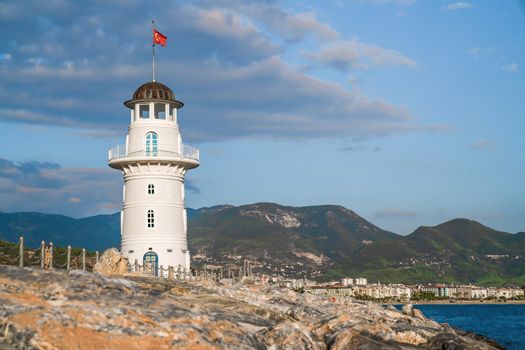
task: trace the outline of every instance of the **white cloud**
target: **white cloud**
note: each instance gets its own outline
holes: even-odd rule
[[[184,91],[183,95],[176,95],[186,103],[180,114],[192,117],[183,119],[187,138],[193,142],[228,139],[247,136],[258,137],[296,138],[309,137],[343,137],[350,136],[360,138],[376,137],[393,133],[439,129],[443,126],[419,125],[407,110],[380,100],[372,100],[361,94],[315,78],[296,70],[276,56],[250,65],[236,66],[211,60],[180,61],[175,59],[158,63],[158,72],[162,72],[162,80],[176,91]],[[82,136],[101,137],[113,135],[102,130],[125,130],[126,114],[120,103],[131,94],[138,83],[131,84],[125,80],[115,79],[109,83],[103,69],[89,77],[57,77],[51,85],[57,95],[72,94],[67,90],[60,90],[72,84],[77,87],[74,94],[93,96],[84,99],[98,102],[87,107],[80,103],[78,108],[72,108],[71,103],[61,103],[51,106],[61,113],[50,113],[43,109],[38,97],[33,104],[30,99],[20,98],[20,106],[13,108],[0,108],[0,120],[19,123],[77,127],[94,130],[84,132]],[[39,75],[35,76],[30,72],[22,70],[13,72],[19,81],[48,81]],[[387,64],[377,57],[366,60],[367,64]],[[149,66],[139,65],[132,70],[147,73]],[[45,99],[49,92],[28,92]],[[34,88],[39,91],[39,83],[33,83]]]
[[[493,55],[498,54],[498,50],[494,48],[490,47],[485,48],[477,47],[473,47],[467,50],[469,54],[470,54],[477,58],[482,55]]]
[[[101,205],[108,202],[120,203],[121,197],[120,191],[122,179],[120,174],[109,169],[72,169],[58,168],[39,173],[28,179],[25,173],[21,174],[19,178],[12,178],[10,189],[0,190],[0,194],[4,200],[0,204],[0,210],[9,211],[19,211],[58,212],[76,217],[81,217],[89,215],[104,213],[114,213],[116,209],[106,209]]]
[[[25,109],[12,109],[0,108],[0,120],[8,121],[18,123],[35,124],[39,124],[61,126],[90,127],[95,127],[96,125],[92,123],[82,122],[70,117],[63,117],[48,115],[33,111]]]
[[[356,38],[351,40],[340,41],[326,45],[317,52],[304,52],[305,56],[315,61],[323,63],[345,72],[352,68],[367,69],[375,66],[390,65],[402,65],[414,67],[418,65],[416,62],[395,50],[383,48],[372,44],[359,42]]]
[[[119,136],[121,137],[125,135],[125,130],[118,130],[112,129],[114,130],[102,129],[94,129],[92,130],[86,130],[79,132],[79,135],[83,137],[94,138],[113,138]]]
[[[193,143],[244,137],[298,138],[309,137],[344,137],[367,138],[402,132],[441,129],[441,125],[422,125],[416,122],[408,110],[381,100],[368,98],[361,93],[311,76],[284,61],[281,54],[291,46],[279,44],[313,38],[325,45],[317,52],[309,53],[310,58],[341,70],[389,65],[416,66],[415,62],[397,51],[356,40],[342,40],[340,33],[318,19],[314,11],[296,12],[283,8],[280,2],[248,2],[233,0],[202,0],[191,5],[179,5],[166,0],[159,0],[158,7],[165,9],[158,17],[159,29],[169,36],[168,47],[158,50],[157,77],[173,89],[178,97],[187,104],[181,112],[186,137]],[[0,119],[17,123],[69,126],[86,129],[82,136],[103,137],[112,135],[113,130],[125,131],[128,120],[122,101],[130,97],[136,87],[150,78],[150,54],[146,44],[150,39],[140,6],[129,8],[119,2],[112,2],[102,9],[86,12],[91,2],[70,2],[67,8],[48,9],[36,0],[34,9],[28,7],[0,26],[17,26],[20,19],[16,16],[32,18],[42,12],[46,22],[41,25],[50,31],[15,31],[10,39],[20,43],[8,70],[0,68]],[[126,9],[128,16],[112,16]],[[108,35],[97,36],[100,29]]]
[[[9,53],[0,53],[0,62],[10,62],[12,59],[12,55]]]
[[[378,152],[382,150],[382,147],[377,146],[371,147],[373,146],[346,146],[341,148],[338,150],[344,152],[363,151],[369,151]]]
[[[460,1],[458,2],[453,3],[443,6],[444,11],[445,10],[454,10],[467,9],[472,7],[471,3]]]
[[[16,163],[0,157],[0,211],[14,212],[18,211],[57,212],[76,217],[82,217],[95,214],[116,212],[122,205],[122,175],[117,171],[107,168],[62,168],[59,164],[33,161]],[[186,179],[186,189],[198,194],[201,190],[191,182]]]
[[[346,90],[338,85],[325,82],[297,71],[278,58],[274,58],[246,67],[228,67],[211,63],[204,66],[198,64],[182,66],[172,73],[186,86],[186,92],[190,94],[186,110],[181,112],[194,116],[199,115],[199,123],[185,127],[189,134],[199,129],[199,134],[191,136],[198,138],[219,139],[240,136],[261,136],[283,138],[324,137],[344,137],[349,136],[364,138],[409,131],[441,129],[441,126],[417,125],[408,111],[401,107],[392,105],[380,100],[372,100],[360,94]],[[201,70],[205,71],[207,75],[198,75]],[[188,124],[196,119],[190,118]],[[223,87],[218,92],[217,86]]]
[[[4,3],[0,3],[0,17],[5,18],[7,18],[13,15],[15,11],[15,6],[11,4]]]
[[[301,41],[307,36],[311,36],[321,40],[333,40],[338,38],[342,35],[336,30],[326,23],[321,22],[317,17],[315,11],[311,11],[295,12],[291,10],[283,8],[278,1],[254,1],[232,0],[201,0],[198,5],[207,10],[225,9],[237,13],[237,15],[247,18],[255,25],[264,27],[266,31],[274,34],[284,41],[295,43]]]
[[[502,69],[509,72],[517,72],[518,70],[518,64],[516,63],[511,63],[501,66],[501,70]]]
[[[472,47],[474,48],[470,48],[468,51],[471,55],[478,56],[482,52],[482,48],[476,47]]]
[[[378,211],[373,215],[378,218],[404,218],[415,217],[419,214],[413,211],[394,209],[385,209],[383,210]]]
[[[401,6],[409,6],[415,4],[417,0],[358,0],[359,2],[364,3],[384,4],[393,4]]]
[[[282,20],[274,17],[270,17],[265,19],[273,31],[275,31],[282,35],[287,41],[300,41],[307,33],[311,33],[319,38],[325,40],[333,40],[339,38],[341,34],[328,25],[321,22],[316,18],[315,14],[307,12],[302,12],[295,14],[287,14],[282,17]]]
[[[495,147],[495,143],[493,141],[489,140],[480,140],[475,142],[471,145],[471,147],[472,149],[477,150],[490,150],[494,148]]]
[[[219,8],[200,8],[193,6],[185,6],[180,11],[183,15],[179,22],[179,26],[190,28],[197,32],[203,33],[226,41],[230,41],[240,48],[244,46],[246,51],[261,53],[265,56],[276,54],[281,51],[278,45],[274,43],[261,33],[250,18],[231,10]],[[242,51],[243,55],[249,53]],[[230,49],[236,48],[230,45]],[[260,54],[255,57],[261,57]]]

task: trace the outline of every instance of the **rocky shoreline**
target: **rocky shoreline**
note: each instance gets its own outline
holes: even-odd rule
[[[306,293],[299,293],[271,286],[257,286],[247,282],[233,286],[199,282],[181,282],[141,277],[109,278],[87,272],[75,271],[69,272],[0,266],[0,349],[169,349],[177,348],[192,349],[461,349],[503,349],[498,344],[484,337],[461,331],[425,318],[422,313],[408,306],[401,311],[364,301],[334,302]]]
[[[458,300],[450,301],[445,300],[443,301],[410,301],[414,305],[507,305],[505,304],[512,305],[516,305],[525,304],[525,301],[519,300],[495,301],[489,300],[491,301],[475,301],[477,300],[470,301],[464,300],[456,301]],[[402,304],[398,302],[394,303],[384,303],[376,302],[374,303],[385,305],[397,305]]]

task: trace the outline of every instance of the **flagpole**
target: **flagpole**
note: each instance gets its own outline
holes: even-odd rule
[[[156,80],[155,63],[155,43],[153,39],[152,48],[152,81],[155,82]],[[155,30],[155,24],[154,20],[152,20],[153,34]]]

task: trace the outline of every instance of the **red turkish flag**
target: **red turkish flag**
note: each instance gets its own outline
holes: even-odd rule
[[[167,44],[167,37],[155,29],[153,29],[153,43],[155,44],[159,44],[163,46],[166,46]]]

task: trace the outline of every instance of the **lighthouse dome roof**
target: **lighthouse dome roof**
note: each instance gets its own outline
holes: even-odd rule
[[[157,99],[164,100],[168,100],[175,101],[175,95],[171,89],[165,85],[159,82],[153,81],[144,84],[137,88],[133,95],[133,100]]]
[[[176,100],[174,92],[168,87],[160,82],[154,81],[150,81],[139,86],[135,91],[131,100],[129,100],[124,103],[127,107],[132,108],[135,103],[139,101],[146,101],[157,100],[165,102],[170,102],[174,103],[177,108],[184,106],[182,102]]]

